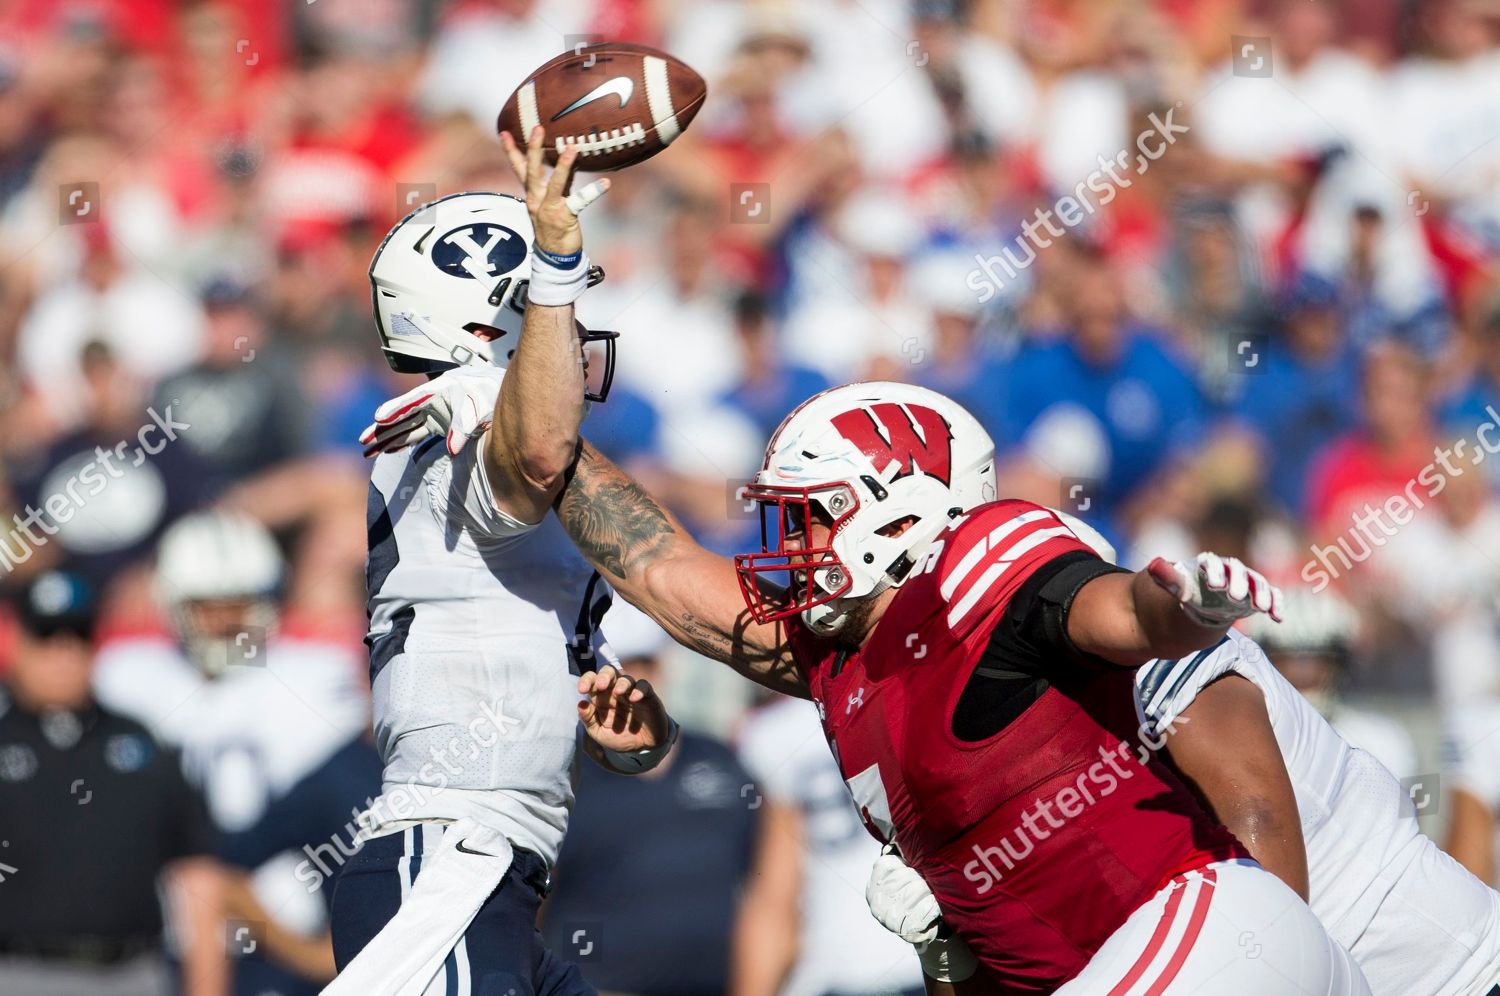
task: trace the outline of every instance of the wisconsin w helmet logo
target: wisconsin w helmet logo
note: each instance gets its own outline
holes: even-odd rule
[[[431,258],[438,268],[454,276],[481,280],[496,277],[515,269],[525,259],[528,249],[525,239],[515,231],[500,225],[485,223],[473,223],[452,230],[438,238],[433,245]]]
[[[860,449],[878,470],[884,471],[893,460],[899,464],[897,478],[919,472],[940,480],[946,487],[951,483],[951,430],[945,419],[936,411],[928,407],[885,402],[842,413],[832,418],[832,423],[844,437]]]

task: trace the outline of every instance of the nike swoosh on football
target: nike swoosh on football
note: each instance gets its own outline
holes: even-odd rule
[[[550,120],[554,122],[582,106],[608,95],[616,95],[619,100],[619,107],[623,108],[633,94],[634,82],[629,76],[619,76],[604,82],[554,115]]]
[[[467,839],[458,841],[454,848],[460,852],[482,856],[491,857],[498,857],[498,856],[487,852],[477,851],[465,846]]]

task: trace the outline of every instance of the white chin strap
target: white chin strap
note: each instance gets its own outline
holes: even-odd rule
[[[852,596],[842,596],[804,610],[802,614],[803,621],[814,634],[823,637],[837,635],[846,623],[848,615],[846,604]],[[918,523],[913,529],[913,540],[903,553],[903,557],[914,566],[936,537],[947,526],[947,519],[934,517],[935,521]],[[907,574],[898,581],[891,578],[889,573],[882,574],[870,591],[854,597],[861,599],[876,597],[891,587],[899,587],[911,575],[909,567]]]
[[[830,637],[838,634],[846,623],[848,615],[841,598],[836,598],[827,602],[805,609],[802,614],[803,621],[814,634],[821,637]]]

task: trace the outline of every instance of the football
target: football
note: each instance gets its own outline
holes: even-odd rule
[[[572,50],[540,66],[507,100],[498,119],[498,131],[509,132],[522,148],[537,123],[546,129],[548,163],[555,165],[558,156],[569,144],[580,147],[579,170],[613,171],[644,161],[668,146],[685,130],[705,100],[708,85],[698,73],[675,57],[645,46],[626,43],[602,43]]]

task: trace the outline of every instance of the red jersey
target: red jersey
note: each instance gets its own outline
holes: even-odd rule
[[[1249,854],[1200,805],[1173,773],[1142,745],[1131,670],[1082,654],[1065,638],[1065,616],[1074,593],[1089,580],[1115,570],[1078,539],[1054,513],[1035,504],[1011,500],[984,505],[957,521],[937,539],[895,596],[866,646],[856,651],[813,636],[799,623],[790,627],[792,651],[823,717],[825,733],[868,827],[880,840],[896,840],[906,861],[925,877],[949,922],[998,982],[1017,992],[1050,992],[1077,974],[1108,937],[1178,873]]]

